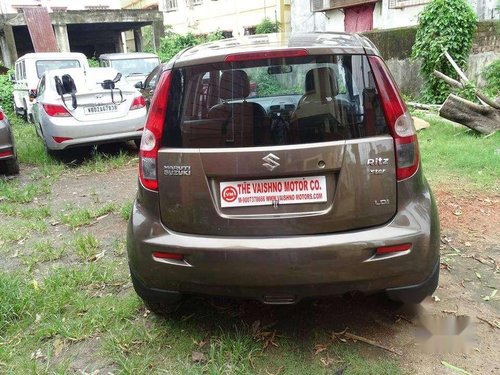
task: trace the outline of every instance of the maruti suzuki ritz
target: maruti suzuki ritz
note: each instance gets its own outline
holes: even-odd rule
[[[389,298],[407,303],[418,303],[436,290],[439,273],[439,220],[434,200],[421,168],[417,138],[412,119],[385,64],[373,44],[362,36],[339,33],[295,34],[288,38],[278,34],[258,35],[209,43],[184,50],[162,67],[143,134],[140,148],[139,187],[128,227],[127,251],[132,280],[136,291],[153,312],[172,312],[184,295],[196,294],[250,298],[269,304],[293,304],[304,298],[358,291],[366,293],[385,292]]]

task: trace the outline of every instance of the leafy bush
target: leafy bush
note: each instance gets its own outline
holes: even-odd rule
[[[419,25],[416,36],[416,41],[412,52],[413,58],[421,58],[422,62],[420,71],[424,80],[423,99],[428,102],[437,103],[442,103],[450,92],[449,85],[433,75],[433,71],[437,70],[453,78],[457,78],[457,74],[444,55],[443,50],[447,50],[461,68],[465,68],[472,44],[473,34],[476,28],[476,16],[473,10],[466,0],[432,0],[424,9],[419,17]]]
[[[270,19],[266,17],[260,23],[256,25],[256,32],[257,34],[261,34],[274,33],[279,32],[281,27],[279,22],[274,22],[270,20]]]
[[[493,62],[486,68],[482,74],[483,78],[486,80],[486,84],[484,88],[484,93],[494,99],[500,96],[500,59],[498,59]]]
[[[164,62],[169,60],[179,52],[185,48],[194,46],[203,43],[223,39],[223,35],[220,31],[206,35],[196,35],[192,33],[188,33],[184,35],[171,32],[168,33],[166,37],[162,38],[160,41],[160,46],[159,51],[157,51],[161,61]]]
[[[8,74],[0,75],[0,105],[4,111],[10,112],[13,108],[13,95],[12,97],[13,89],[13,85],[10,79],[10,74],[14,72],[10,71],[9,70]]]
[[[92,57],[88,59],[89,66],[92,67],[99,67],[99,61],[96,57]]]

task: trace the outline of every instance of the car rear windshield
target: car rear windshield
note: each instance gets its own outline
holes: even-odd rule
[[[36,60],[36,66],[38,78],[42,78],[41,77],[45,71],[59,69],[73,68],[77,68],[81,66],[80,61],[76,60]]]
[[[199,65],[174,69],[170,92],[163,144],[168,147],[201,148],[243,147],[300,144],[352,139],[389,134],[387,128],[372,74],[367,58],[362,55],[318,55],[313,56]]]

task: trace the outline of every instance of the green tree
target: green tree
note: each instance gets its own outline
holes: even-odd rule
[[[416,41],[413,47],[412,56],[416,58],[421,58],[422,65],[420,71],[424,81],[423,100],[433,103],[442,103],[450,92],[449,86],[444,82],[433,75],[433,71],[437,70],[453,78],[457,78],[457,74],[444,55],[444,50],[448,51],[461,68],[465,69],[472,44],[473,35],[477,25],[476,15],[466,0],[432,0],[424,9],[419,17],[419,24],[416,36]]]
[[[12,94],[13,90],[13,85],[10,79],[10,74],[14,73],[11,69],[5,74],[0,74],[0,106],[5,111],[9,113],[13,110],[13,98]]]
[[[488,95],[494,99],[500,96],[500,59],[497,59],[490,64],[484,71],[482,75],[486,82],[484,89],[485,94]]]
[[[160,47],[157,53],[163,63],[164,62],[169,60],[179,52],[185,48],[194,46],[203,43],[223,39],[223,34],[219,31],[205,35],[196,35],[190,32],[186,34],[179,34],[171,32],[167,32],[166,36],[160,40]]]
[[[281,26],[279,22],[274,22],[270,20],[270,19],[266,17],[260,23],[256,25],[256,33],[259,34],[275,33],[280,31]]]

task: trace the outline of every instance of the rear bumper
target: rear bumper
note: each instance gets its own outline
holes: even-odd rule
[[[435,204],[429,190],[425,189],[418,197],[399,209],[397,215],[387,225],[348,232],[317,235],[278,237],[219,237],[182,234],[170,231],[159,222],[159,214],[154,206],[146,207],[141,202],[155,202],[150,198],[143,200],[140,194],[157,194],[141,189],[129,222],[127,245],[130,268],[137,290],[158,295],[177,293],[231,296],[256,299],[268,303],[294,303],[305,297],[310,297],[341,294],[350,291],[372,292],[386,291],[394,298],[409,302],[417,302],[435,290],[439,269],[439,223]],[[377,247],[395,245],[411,242],[412,247],[407,251],[380,256],[374,255]],[[153,257],[152,253],[158,251],[181,253],[186,257],[184,261],[161,260]]]
[[[72,117],[62,117],[58,118],[50,117],[44,114],[41,115],[40,123],[43,135],[48,148],[52,150],[61,150],[72,147],[137,139],[141,138],[146,118],[146,111],[145,108],[132,111],[131,110],[127,116],[119,118],[111,118],[107,120],[83,122],[79,121]],[[58,143],[53,139],[56,137],[71,138],[62,142]]]
[[[142,133],[142,129],[141,131],[137,131],[122,133],[103,135],[88,137],[79,138],[65,141],[60,143],[56,143],[53,139],[46,139],[48,148],[52,150],[61,150],[70,148],[83,146],[90,145],[95,145],[107,143],[126,141],[138,139],[141,139]]]

